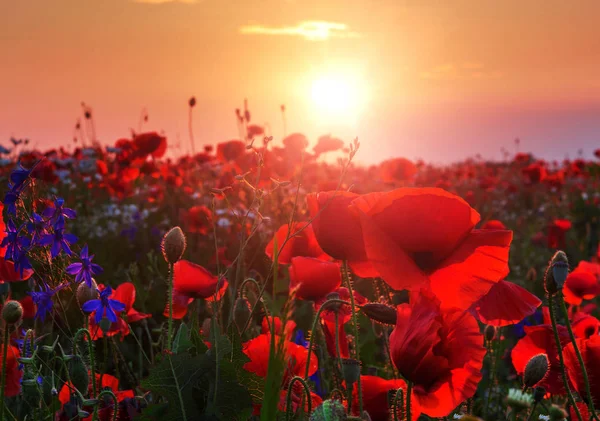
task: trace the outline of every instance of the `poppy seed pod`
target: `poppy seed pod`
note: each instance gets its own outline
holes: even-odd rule
[[[332,292],[326,295],[326,303],[330,300],[340,300],[341,298],[339,293],[337,292]],[[327,305],[327,309],[333,312],[338,312],[341,306],[341,304],[339,303],[328,303]]]
[[[382,303],[367,303],[360,307],[361,311],[370,319],[373,321],[386,325],[394,326],[396,324],[397,316],[397,311],[395,308]]]
[[[174,264],[178,262],[181,258],[186,248],[186,238],[183,232],[180,227],[176,226],[167,232],[164,236],[161,243],[161,248],[165,261],[170,264]]]
[[[347,358],[349,359],[341,359],[342,364],[342,368],[344,380],[345,380],[347,385],[351,385],[358,381],[360,375],[361,367],[361,363],[357,360]]]
[[[15,324],[19,323],[22,319],[23,313],[23,308],[21,304],[17,301],[13,300],[8,300],[5,304],[2,310],[2,319],[9,325]]]
[[[549,361],[547,355],[542,353],[534,356],[530,359],[526,365],[524,372],[523,379],[524,386],[528,388],[534,387],[538,383],[543,380],[547,373],[549,368]]]
[[[330,399],[326,400],[314,410],[310,417],[310,421],[342,421],[347,419],[347,415],[344,407],[342,403],[336,400]]]
[[[91,287],[85,282],[81,282],[78,286],[76,292],[76,296],[79,306],[83,312],[83,307],[86,302],[93,300],[98,299],[99,294],[98,292],[97,285],[96,281],[92,277]]]
[[[484,331],[484,336],[486,341],[489,342],[493,341],[493,338],[494,340],[496,334],[496,330],[495,326],[491,325],[487,325]]]

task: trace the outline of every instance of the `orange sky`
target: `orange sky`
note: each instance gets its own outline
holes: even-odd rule
[[[212,143],[238,136],[233,111],[247,96],[256,123],[269,122],[276,140],[283,134],[278,105],[285,103],[288,109],[288,131],[302,131],[312,139],[329,131],[349,141],[355,134],[361,141],[360,159],[369,163],[390,156],[421,157],[438,162],[455,160],[480,152],[487,157],[500,158],[500,146],[513,149],[512,138],[521,137],[523,148],[549,158],[573,157],[581,147],[588,156],[600,143],[600,2],[593,0],[474,0],[470,1],[420,0],[203,0],[199,1],[61,0],[0,1],[0,144],[10,136],[29,137],[34,144],[48,146],[71,140],[74,123],[81,113],[81,100],[93,106],[99,140],[108,144],[137,127],[140,111],[145,105],[149,113],[148,129],[163,130],[172,141],[187,142],[187,99],[194,94],[198,100],[194,121],[197,143]],[[323,114],[311,96],[311,83],[324,77],[345,79],[360,92],[348,116]],[[330,32],[311,32],[310,21],[330,22]]]

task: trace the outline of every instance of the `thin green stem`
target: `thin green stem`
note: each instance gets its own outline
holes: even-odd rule
[[[167,345],[166,349],[171,352],[172,346],[173,324],[173,294],[174,272],[174,265],[169,263],[168,287],[169,310],[169,314],[167,336]]]
[[[4,336],[2,358],[2,370],[0,388],[0,419],[4,419],[5,397],[6,373],[6,363],[8,350],[9,338],[9,331],[10,325],[6,324],[4,331]]]
[[[117,421],[118,415],[118,400],[116,396],[113,391],[109,390],[103,390],[98,396],[99,401],[103,396],[107,395],[111,397],[113,401],[112,421]],[[97,420],[99,410],[97,405],[94,409],[93,417],[93,421]]]
[[[313,321],[312,327],[308,349],[307,359],[305,371],[304,380],[307,380],[309,376],[309,372],[310,362],[315,334],[316,334],[317,324],[320,318],[321,313],[325,308],[334,303],[347,304],[345,305],[351,304],[343,300],[335,299],[330,299],[324,302],[317,312]]]
[[[412,386],[412,382],[408,381],[410,382],[407,382],[407,386],[406,407],[406,420],[408,421],[412,421],[411,418],[411,402]]]
[[[299,382],[303,388],[303,394],[307,401],[307,413],[310,414],[312,410],[312,404],[311,400],[310,389],[308,385],[305,380],[298,376],[294,376],[290,381],[288,385],[286,404],[286,421],[292,421],[294,414],[292,406],[293,390],[293,386],[295,382]],[[302,411],[305,408],[301,408]],[[304,402],[304,399],[301,400]]]
[[[567,394],[568,399],[569,403],[573,408],[576,414],[579,421],[583,421],[581,414],[578,407],[576,405],[571,391],[568,384],[567,375],[564,362],[564,358],[562,352],[562,345],[558,334],[555,311],[554,307],[553,298],[552,294],[548,294],[548,303],[555,342],[556,343],[560,366],[562,374],[563,385]]]
[[[344,277],[348,290],[350,298],[351,309],[352,319],[354,330],[355,338],[354,342],[355,356],[356,360],[360,363],[360,347],[358,321],[357,319],[356,308],[353,291],[352,284],[349,273],[348,264],[346,260],[344,260],[343,263],[342,273]],[[362,389],[361,380],[359,374],[357,382],[358,388],[359,415],[362,415],[363,409]]]
[[[404,419],[404,413],[403,415],[404,407],[404,397],[403,390],[402,388],[398,388],[394,396],[394,399],[392,407],[393,415],[393,420],[396,421],[400,421]],[[399,408],[402,412],[399,419],[398,417],[398,410]]]
[[[569,315],[563,297],[562,292],[558,292],[558,300],[563,314],[565,318],[565,323],[579,363],[580,365],[583,378],[585,385],[588,402],[587,402],[589,410],[591,417],[598,421],[598,417],[596,414],[592,397],[589,379],[584,361],[580,351],[578,347],[576,339],[572,329],[571,324],[569,320]]]
[[[335,311],[335,344],[337,357],[336,359],[336,363],[340,374],[344,373],[343,372],[343,369],[340,345],[339,336],[339,312]]]
[[[97,392],[96,380],[95,371],[95,356],[93,347],[93,343],[91,335],[88,329],[82,329],[77,330],[73,340],[74,346],[74,353],[77,353],[77,344],[80,336],[86,336],[86,339],[88,347],[88,352],[90,360],[90,368],[92,380],[92,389],[93,397],[95,397]]]

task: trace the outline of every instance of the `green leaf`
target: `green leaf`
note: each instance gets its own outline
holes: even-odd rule
[[[194,343],[190,340],[190,331],[186,324],[182,323],[179,328],[173,342],[172,348],[172,352],[175,354],[187,351],[191,348],[194,347]]]

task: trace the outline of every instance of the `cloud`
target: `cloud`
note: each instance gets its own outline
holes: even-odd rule
[[[460,63],[448,63],[440,65],[426,71],[420,73],[421,78],[435,80],[475,79],[497,79],[503,76],[503,72],[488,69],[483,63],[477,62],[464,62]]]
[[[192,4],[200,2],[198,1],[200,0],[131,0],[136,3],[155,4],[178,3]]]
[[[239,32],[243,34],[277,35],[292,36],[299,36],[311,41],[322,41],[331,38],[357,38],[361,35],[350,30],[346,24],[333,22],[321,21],[303,21],[295,26],[283,26],[279,27],[263,25],[247,25],[239,28]]]

